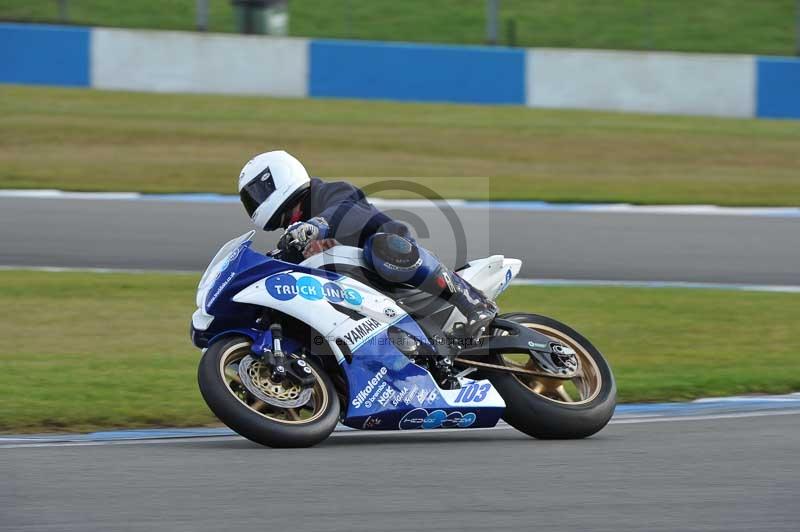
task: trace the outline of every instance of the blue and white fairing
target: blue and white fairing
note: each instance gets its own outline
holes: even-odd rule
[[[252,232],[227,243],[212,261],[200,282],[197,299],[198,309],[192,317],[192,339],[198,347],[206,347],[227,334],[246,334],[256,347],[270,344],[269,332],[255,325],[257,307],[272,308],[306,323],[319,334],[313,339],[284,339],[286,350],[302,345],[327,345],[335,355],[348,384],[348,400],[342,423],[360,429],[420,429],[486,427],[495,426],[506,406],[500,395],[487,380],[477,381],[462,379],[462,388],[455,390],[441,390],[427,369],[415,364],[398,349],[389,335],[390,328],[396,328],[412,336],[430,351],[435,351],[436,347],[412,318],[390,298],[363,283],[328,271],[280,261],[250,250]],[[349,357],[341,350],[340,344],[346,345]]]
[[[462,379],[462,388],[455,390],[444,390],[439,387],[427,370],[413,363],[395,348],[386,336],[386,342],[377,341],[353,353],[352,363],[343,365],[348,377],[350,393],[344,424],[355,428],[366,429],[420,429],[486,427],[494,426],[502,415],[506,404],[488,380],[476,381]]]

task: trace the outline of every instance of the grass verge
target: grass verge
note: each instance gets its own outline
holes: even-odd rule
[[[255,97],[145,94],[0,85],[0,188],[55,188],[72,190],[233,193],[240,168],[252,154],[283,147],[302,159],[312,174],[328,178],[344,177],[362,185],[384,178],[404,178],[426,184],[437,177],[436,193],[448,197],[563,201],[748,205],[800,205],[800,122],[723,119],[527,109],[518,107],[415,104],[381,102],[274,99]],[[489,186],[473,186],[477,177]]]
[[[54,273],[0,271],[0,307],[10,310],[1,322],[0,373],[0,431],[84,430],[103,427],[196,426],[215,422],[196,389],[195,374],[199,354],[188,341],[187,324],[193,305],[196,275]],[[796,334],[800,313],[800,296],[785,294],[649,289],[575,287],[512,287],[501,299],[502,310],[537,312],[563,320],[590,338],[608,357],[616,374],[621,401],[679,400],[707,396],[754,392],[785,392],[800,389],[800,341]]]
[[[777,54],[790,55],[794,53],[794,0],[642,0],[503,0],[500,4],[500,43],[530,46],[639,49]],[[290,0],[290,34],[300,36],[454,43],[483,43],[485,38],[485,2],[457,0],[350,0],[343,2],[312,0]],[[195,26],[196,0],[130,0],[126,2],[109,2],[105,0],[68,1],[68,20],[76,24],[167,29],[192,30]],[[4,0],[0,9],[0,19],[54,22],[60,20],[57,1]],[[210,30],[231,32],[235,30],[234,13],[230,0],[210,0]],[[509,24],[514,24],[514,40],[510,39]]]

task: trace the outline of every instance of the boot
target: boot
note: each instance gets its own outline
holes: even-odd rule
[[[437,289],[441,292],[441,296],[451,302],[465,317],[467,321],[465,325],[464,337],[476,338],[483,334],[488,326],[497,315],[498,309],[495,303],[487,297],[484,293],[473,286],[457,274],[450,271],[444,266],[439,267],[433,277]]]

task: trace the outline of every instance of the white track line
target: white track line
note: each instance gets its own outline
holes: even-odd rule
[[[590,287],[661,288],[706,289],[784,293],[800,293],[800,286],[792,285],[772,285],[750,284],[670,281],[599,280],[551,279],[536,278],[532,279],[520,278],[510,282],[514,286]],[[71,272],[105,274],[121,273],[128,274],[177,274],[200,275],[201,271],[179,270],[174,270],[80,267],[68,267],[17,265],[0,265],[0,271],[27,271],[57,273]]]
[[[734,412],[725,413],[677,416],[667,416],[659,417],[655,416],[649,417],[636,417],[612,419],[608,424],[632,424],[658,422],[704,421],[709,420],[720,420],[742,418],[779,416],[786,415],[800,415],[800,410],[774,410],[772,411]]]
[[[726,207],[714,205],[634,205],[625,203],[605,204],[563,203],[551,203],[543,201],[470,201],[462,199],[431,200],[423,199],[394,199],[370,198],[376,206],[391,208],[437,208],[445,206],[463,209],[531,211],[540,212],[619,213],[662,215],[695,215],[773,217],[800,217],[800,208],[791,206],[783,207]],[[121,201],[182,202],[207,203],[234,203],[239,201],[238,196],[218,194],[144,194],[136,192],[74,192],[51,189],[0,189],[0,198],[75,200]]]
[[[639,288],[675,288],[698,289],[712,289],[768,292],[791,293],[800,293],[800,286],[792,285],[775,285],[728,283],[698,282],[668,281],[605,280],[548,279],[530,279],[520,278],[512,281],[511,285],[524,286],[585,286]]]
[[[26,271],[56,273],[86,273],[109,274],[119,273],[128,274],[187,274],[200,275],[202,271],[182,270],[137,269],[119,268],[87,267],[70,267],[48,266],[22,265],[0,265],[0,271]]]
[[[21,443],[5,445],[0,444],[0,451],[7,449],[64,447],[85,447],[123,445],[144,445],[197,442],[210,442],[224,440],[244,440],[239,435],[224,436],[138,440],[98,441],[74,442],[51,442]],[[800,415],[800,409],[790,411],[764,411],[688,416],[612,419],[609,424],[632,424],[670,422],[721,420],[760,417],[766,417],[792,415]],[[479,431],[515,430],[507,424],[501,422],[498,426],[489,428],[428,430],[386,431],[364,431],[352,430],[335,432],[330,436],[336,438],[347,437],[363,437],[368,439],[374,437],[398,436],[407,437],[434,434],[440,435],[447,434],[455,435]]]
[[[71,192],[53,189],[2,189],[0,192],[0,198],[46,199],[66,199],[111,200],[137,200],[142,199],[143,194],[134,192]]]

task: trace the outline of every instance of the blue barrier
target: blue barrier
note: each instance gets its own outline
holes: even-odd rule
[[[800,60],[788,58],[779,58],[757,57],[757,98],[756,115],[760,118],[800,118]]]
[[[0,24],[0,82],[7,83],[56,85],[86,87],[90,86],[90,29],[43,25],[17,24]]]
[[[309,43],[309,62],[306,82],[309,96],[316,97],[489,104],[533,105],[533,101],[526,101],[526,82],[557,77],[554,73],[527,72],[526,54],[536,51],[495,47],[430,45],[359,41],[314,40]],[[87,87],[91,85],[93,29],[37,24],[0,23],[0,83],[14,83]],[[756,56],[756,72],[755,117],[800,119],[800,59]],[[720,91],[735,80],[717,83]],[[742,109],[731,109],[730,116],[740,116]],[[305,67],[298,64],[297,69],[305,75]],[[213,37],[209,36],[207,43],[211,47]]]
[[[438,46],[388,43],[316,40],[311,42],[309,93],[310,97],[352,98],[492,104],[525,104],[525,50],[517,49],[453,46]]]

